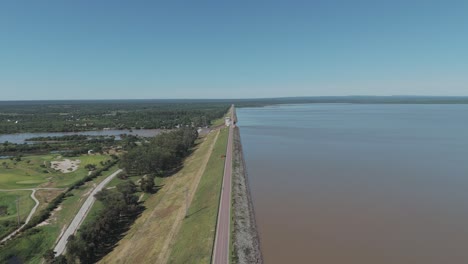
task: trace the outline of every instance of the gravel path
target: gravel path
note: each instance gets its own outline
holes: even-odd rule
[[[35,202],[36,203],[29,214],[24,224],[17,229],[6,237],[0,241],[0,243],[2,243],[8,240],[12,237],[16,235],[22,228],[28,224],[33,215],[37,209],[37,208],[39,205],[39,201],[36,199],[35,194],[35,193],[37,189],[18,189],[14,190],[0,190],[1,191],[7,191],[26,190],[32,190],[31,197]]]

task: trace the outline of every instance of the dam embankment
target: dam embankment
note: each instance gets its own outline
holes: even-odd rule
[[[243,153],[239,127],[235,127],[233,137],[234,148],[233,149],[233,194],[232,198],[233,208],[233,227],[234,227],[232,240],[233,248],[232,247],[233,252],[232,263],[246,264],[255,263],[263,263],[263,259],[260,247],[260,241],[257,228],[254,209],[248,180],[248,176]]]

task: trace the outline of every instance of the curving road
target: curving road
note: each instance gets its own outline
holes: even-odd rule
[[[71,223],[60,238],[54,249],[55,255],[58,256],[65,252],[67,242],[69,237],[76,232],[79,227],[89,211],[96,199],[94,196],[100,191],[116,176],[123,170],[120,169],[115,172],[109,176],[96,186],[96,187],[89,195],[78,212],[75,216]]]
[[[214,246],[212,259],[212,263],[217,264],[229,264],[230,228],[231,195],[232,171],[232,153],[233,137],[234,117],[234,106],[231,107],[231,116],[232,124],[229,128],[229,133],[226,153],[224,173],[220,201]]]
[[[31,197],[35,202],[36,203],[34,207],[33,207],[25,221],[25,223],[13,232],[6,237],[0,241],[0,243],[2,243],[8,240],[12,237],[16,235],[22,228],[27,225],[32,217],[36,210],[39,205],[39,201],[35,198],[35,193],[37,189],[16,189],[12,190],[0,190],[1,191],[8,191],[27,190],[32,190]]]

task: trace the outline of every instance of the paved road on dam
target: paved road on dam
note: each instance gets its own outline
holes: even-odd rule
[[[233,137],[234,117],[234,106],[231,109],[231,121],[232,123],[229,127],[229,132],[225,163],[224,174],[222,186],[220,202],[216,232],[215,243],[213,253],[212,263],[217,264],[228,264],[229,262],[230,227],[231,195],[232,171],[232,153]]]

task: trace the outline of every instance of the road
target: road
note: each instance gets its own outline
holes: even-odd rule
[[[229,260],[230,230],[231,194],[232,172],[232,154],[233,138],[234,116],[234,106],[231,107],[231,117],[232,123],[229,129],[228,143],[226,153],[224,173],[220,201],[216,231],[215,242],[213,252],[212,263],[217,264],[228,264]]]
[[[109,176],[96,186],[96,187],[89,195],[78,212],[75,216],[71,223],[60,238],[57,244],[54,249],[56,256],[62,255],[65,251],[67,242],[69,237],[74,234],[81,224],[92,206],[96,199],[94,196],[96,194],[104,188],[106,184],[107,184],[116,176],[123,170],[120,169],[115,172]]]
[[[39,205],[39,201],[36,199],[35,194],[35,193],[37,189],[15,189],[18,190],[32,190],[31,197],[35,202],[36,203],[34,207],[33,207],[25,221],[25,223],[13,232],[6,237],[0,241],[0,243],[2,243],[8,240],[12,237],[16,235],[22,228],[27,225],[32,217],[36,210]],[[16,191],[14,190],[0,190],[1,191]]]
[[[39,205],[39,201],[35,198],[35,192],[38,190],[61,190],[64,188],[27,188],[23,189],[0,189],[0,192],[21,191],[32,191],[31,196],[31,197],[35,202],[36,203],[34,207],[33,207],[25,221],[25,223],[17,229],[1,240],[0,243],[2,243],[8,240],[14,236],[27,225],[36,211]]]

